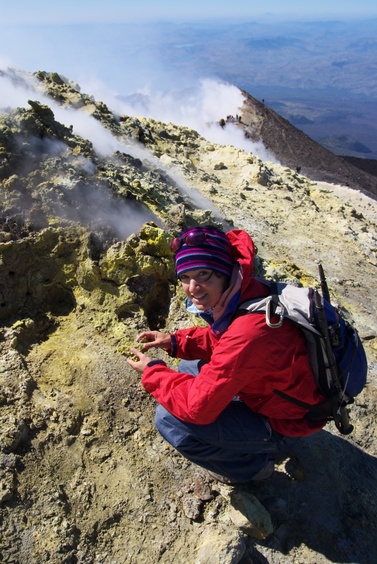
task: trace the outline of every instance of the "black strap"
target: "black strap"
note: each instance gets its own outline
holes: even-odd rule
[[[271,313],[274,315],[279,304],[278,287],[277,282],[273,281],[270,282],[271,294],[271,299],[273,306]]]
[[[314,405],[309,404],[291,396],[279,390],[274,390],[274,393],[280,397],[302,408],[307,410],[307,412],[304,416],[304,419],[311,421],[327,421],[333,418],[333,407],[334,398],[328,398],[318,404]]]

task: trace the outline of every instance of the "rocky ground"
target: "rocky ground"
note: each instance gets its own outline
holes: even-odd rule
[[[0,353],[0,560],[9,563],[109,563],[278,564],[334,562],[368,564],[376,561],[376,433],[377,325],[375,320],[376,236],[377,207],[373,198],[343,185],[310,179],[285,165],[271,164],[237,148],[209,143],[192,130],[141,118],[118,117],[54,73],[38,73],[40,84],[55,101],[91,115],[125,147],[109,157],[96,151],[97,138],[83,139],[73,129],[56,121],[52,109],[39,103],[0,116],[1,229],[0,234]],[[297,446],[285,459],[278,460],[274,477],[258,485],[232,488],[213,481],[205,472],[181,458],[159,436],[153,427],[154,400],[141,389],[138,376],[124,361],[138,332],[148,327],[170,331],[190,323],[182,309],[180,292],[175,286],[173,262],[168,243],[174,231],[200,221],[246,229],[258,245],[257,273],[303,285],[317,284],[317,261],[323,262],[333,298],[357,326],[365,344],[370,365],[368,385],[350,410],[354,433],[342,438],[332,425]]]

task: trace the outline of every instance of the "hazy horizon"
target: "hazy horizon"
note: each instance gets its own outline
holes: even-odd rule
[[[212,21],[226,19],[243,21],[258,18],[282,17],[287,19],[314,18],[341,18],[370,17],[377,16],[377,7],[374,0],[359,0],[356,5],[353,0],[334,0],[330,3],[326,0],[318,0],[314,3],[306,3],[299,0],[286,0],[282,3],[278,0],[264,0],[263,5],[256,0],[234,0],[230,3],[219,4],[216,0],[192,0],[188,3],[178,3],[171,0],[161,0],[157,3],[153,0],[141,0],[137,3],[127,0],[109,0],[105,3],[101,0],[68,0],[52,2],[48,0],[33,0],[31,8],[29,0],[15,0],[11,3],[4,0],[0,0],[1,20],[2,24],[35,24],[102,23],[159,22],[163,21],[184,22]]]

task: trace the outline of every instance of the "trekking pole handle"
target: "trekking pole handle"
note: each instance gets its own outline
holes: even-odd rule
[[[339,420],[338,418],[339,424],[337,426],[342,435],[346,435],[350,434],[353,430],[354,426],[350,423],[348,413],[346,407],[347,406],[341,406],[339,412]]]

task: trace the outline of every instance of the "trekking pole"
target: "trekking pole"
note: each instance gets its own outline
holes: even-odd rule
[[[326,279],[324,272],[324,270],[321,263],[319,263],[318,266],[319,272],[319,276],[321,284],[322,295],[325,300],[329,302],[330,302],[330,295]]]
[[[334,421],[341,434],[346,435],[350,434],[352,432],[353,428],[349,421],[348,413],[346,409],[346,405],[343,400],[343,392],[339,377],[338,371],[335,359],[333,354],[330,335],[329,332],[323,304],[319,291],[315,290],[314,294],[316,307],[318,315],[318,323],[324,340],[324,344],[328,361],[331,378],[332,389],[333,389],[331,401]]]

